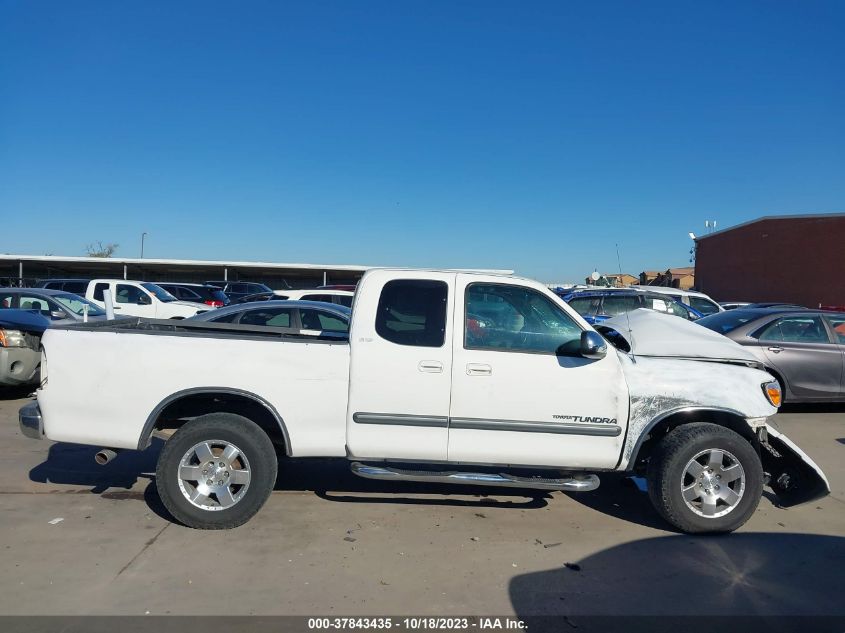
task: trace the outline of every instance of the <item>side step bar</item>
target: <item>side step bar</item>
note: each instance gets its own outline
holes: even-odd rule
[[[488,473],[453,471],[417,471],[353,462],[350,466],[352,473],[363,478],[381,480],[402,481],[497,486],[578,492],[592,491],[599,487],[599,478],[593,474],[580,474],[562,478],[523,477],[504,473]]]

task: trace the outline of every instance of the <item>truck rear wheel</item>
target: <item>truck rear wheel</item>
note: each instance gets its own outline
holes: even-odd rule
[[[275,451],[271,441],[263,430],[246,418],[229,413],[213,413],[198,417],[179,428],[165,444],[159,457],[156,470],[156,487],[164,505],[177,520],[190,527],[201,529],[224,529],[236,527],[248,521],[263,506],[275,484],[278,465]]]
[[[750,518],[756,509],[762,494],[763,474],[760,458],[750,443],[732,430],[711,423],[693,423],[678,427],[664,437],[649,460],[647,475],[649,496],[657,512],[672,525],[687,533],[715,533],[735,531]]]

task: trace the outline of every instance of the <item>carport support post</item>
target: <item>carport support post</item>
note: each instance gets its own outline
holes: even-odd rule
[[[123,266],[123,276],[124,280],[127,280],[127,266],[125,263]]]
[[[327,271],[324,271],[323,274],[323,284],[324,286],[328,285],[327,282]]]
[[[19,287],[24,287],[23,280],[23,263],[21,260],[19,263]]]
[[[228,281],[228,268],[224,268],[224,281]]]

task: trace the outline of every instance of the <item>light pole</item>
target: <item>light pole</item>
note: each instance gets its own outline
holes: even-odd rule
[[[145,238],[148,234],[147,232],[143,232],[141,238],[141,251],[140,258],[144,258],[144,248]]]

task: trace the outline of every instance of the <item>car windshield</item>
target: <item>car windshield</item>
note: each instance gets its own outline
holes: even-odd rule
[[[760,313],[739,309],[732,310],[713,314],[699,319],[696,323],[721,334],[726,334],[747,323],[759,317]]]
[[[89,316],[101,316],[106,313],[97,305],[77,295],[69,294],[63,294],[61,295],[53,295],[53,299],[59,303],[65,309],[77,315],[82,316],[84,311],[84,306],[88,305],[88,312]]]
[[[155,284],[149,283],[142,283],[141,286],[148,291],[156,296],[157,299],[163,302],[170,302],[178,300],[172,295],[162,288]]]

